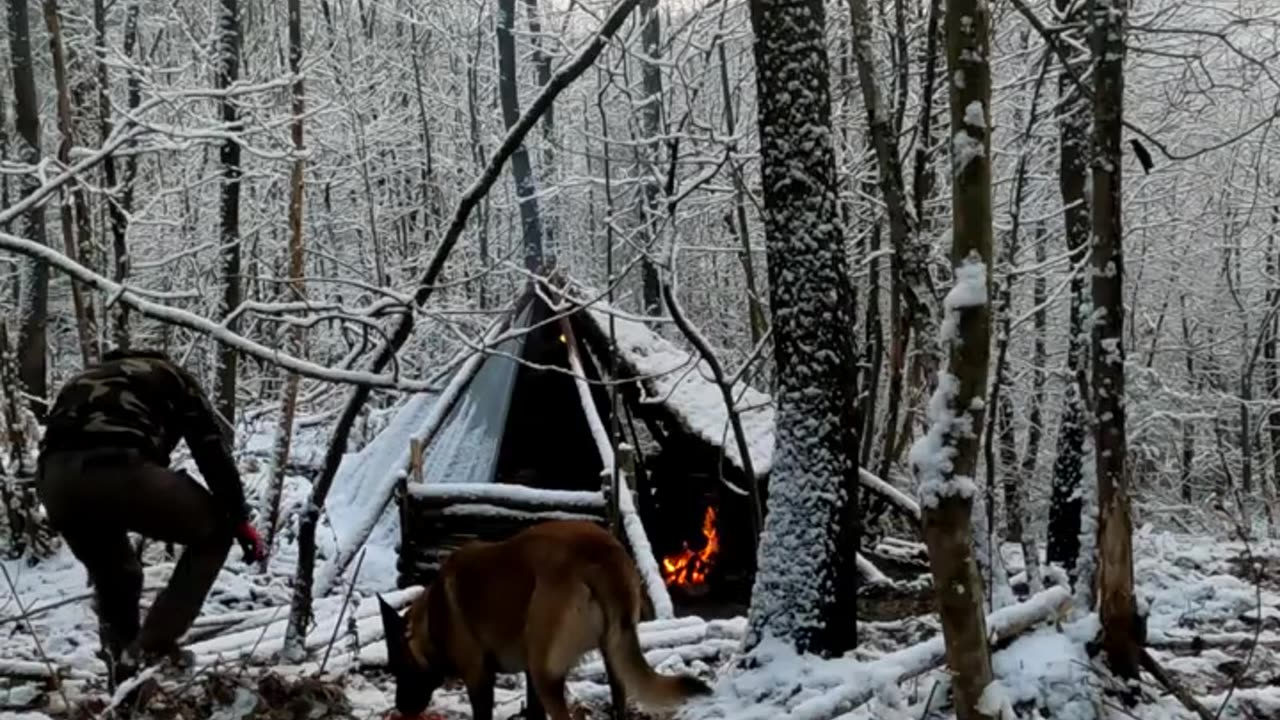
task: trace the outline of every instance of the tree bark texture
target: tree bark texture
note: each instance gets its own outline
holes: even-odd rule
[[[930,428],[912,449],[912,461],[920,480],[924,531],[939,607],[949,668],[953,676],[953,698],[959,720],[982,718],[977,705],[992,675],[983,604],[984,590],[973,548],[972,502],[976,494],[975,474],[984,422],[991,332],[990,275],[992,260],[992,224],[990,138],[989,4],[981,0],[948,0],[945,13],[950,98],[953,232],[951,258],[957,280],[944,302],[945,313],[941,336],[950,353],[945,371],[939,373],[937,388],[930,403]]]
[[[240,219],[241,178],[242,174],[240,145],[234,135],[239,131],[240,121],[234,99],[225,95],[220,102],[222,124],[229,135],[223,142],[220,149],[222,179],[220,197],[220,242],[222,262],[223,313],[233,313],[242,301]],[[241,60],[241,31],[239,17],[239,0],[222,0],[219,22],[216,88],[224,91],[238,80]],[[218,410],[233,428],[236,404],[238,354],[232,346],[224,344],[219,347],[218,371]],[[235,332],[235,321],[228,328]]]
[[[775,458],[769,483],[768,506],[749,618],[748,648],[771,636],[803,652],[837,654],[857,641],[853,613],[856,589],[853,556],[856,549],[856,498],[847,495],[857,484],[854,402],[856,395],[853,302],[844,247],[830,107],[829,62],[824,42],[825,10],[821,0],[752,0],[749,5],[753,31],[764,195],[764,218],[775,359],[779,386]]]
[[[1089,152],[1088,136],[1090,101],[1074,83],[1071,68],[1062,67],[1058,79],[1060,114],[1059,120],[1060,146],[1059,186],[1063,204],[1066,243],[1074,271],[1070,281],[1068,357],[1068,370],[1076,380],[1065,389],[1057,440],[1050,504],[1047,561],[1066,569],[1073,582],[1079,555],[1082,505],[1080,487],[1083,475],[1083,452],[1087,425],[1086,408],[1089,402],[1087,331],[1084,324],[1086,292],[1083,264],[1089,253],[1090,224],[1089,201],[1085,194],[1087,163]],[[1084,59],[1072,43],[1062,43],[1063,50],[1072,60],[1078,77]],[[1083,6],[1068,0],[1057,0],[1059,13]],[[1075,10],[1064,20],[1069,26],[1080,20],[1081,10]]]
[[[18,364],[21,383],[31,397],[31,407],[37,418],[43,419],[46,408],[47,384],[47,330],[49,279],[48,265],[30,258],[20,265],[19,293]],[[40,110],[34,73],[27,2],[10,1],[8,5],[9,48],[12,61],[15,136],[12,157],[19,163],[34,169],[41,161],[39,116]],[[46,244],[43,205],[30,208],[11,228],[16,235],[41,244]],[[33,171],[19,176],[18,192],[19,198],[29,196],[39,188],[40,180]]]
[[[1125,377],[1123,337],[1122,172],[1122,132],[1125,44],[1128,4],[1125,0],[1097,0],[1093,7],[1095,81],[1092,186],[1093,247],[1092,252],[1092,298],[1095,311],[1092,335],[1094,413],[1099,512],[1098,546],[1099,550],[1098,597],[1104,648],[1112,671],[1124,680],[1137,681],[1141,648],[1135,600],[1129,477],[1127,458]]]

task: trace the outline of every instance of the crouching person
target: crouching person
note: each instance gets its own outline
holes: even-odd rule
[[[62,535],[74,556],[84,565],[94,587],[102,648],[116,684],[134,673],[141,664],[179,656],[177,642],[195,620],[235,540],[242,545],[247,563],[261,560],[265,550],[249,520],[243,487],[219,418],[193,376],[161,353],[150,351],[112,351],[99,364],[66,381],[49,413],[37,468],[36,489],[54,528]],[[131,531],[149,538],[185,546],[169,581],[139,625],[139,605],[144,572],[126,534]],[[209,490],[184,473],[169,469],[170,452],[184,438]]]

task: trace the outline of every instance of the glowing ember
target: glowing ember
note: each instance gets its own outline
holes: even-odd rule
[[[700,551],[695,552],[685,543],[682,551],[666,556],[662,562],[662,571],[667,586],[696,586],[704,583],[719,551],[719,542],[716,524],[716,510],[708,506],[701,529],[706,542]]]

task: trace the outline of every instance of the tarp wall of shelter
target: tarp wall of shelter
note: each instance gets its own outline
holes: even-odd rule
[[[399,531],[398,514],[391,509],[381,512],[390,496],[400,472],[409,465],[410,441],[430,414],[437,398],[437,394],[419,393],[409,397],[384,429],[361,450],[346,456],[341,462],[325,504],[326,515],[337,547],[343,547],[359,529],[363,519],[382,512],[370,540],[371,545],[387,544],[388,548],[394,549],[394,537]],[[388,569],[378,567],[375,562],[367,562],[361,574],[370,576]],[[327,577],[331,574],[330,559],[325,559],[318,570],[318,576]],[[394,557],[389,570],[394,573]]]
[[[499,451],[519,365],[515,358],[521,357],[526,336],[522,333],[504,340],[485,360],[461,396],[430,446],[424,449],[423,482],[428,485],[443,483],[489,483],[494,479]],[[527,303],[512,324],[512,330],[527,328],[534,303]]]

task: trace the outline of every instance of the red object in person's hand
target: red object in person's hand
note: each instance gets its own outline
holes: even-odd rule
[[[245,520],[236,528],[235,535],[244,553],[243,562],[261,562],[266,556],[264,544],[256,530],[249,521]]]

